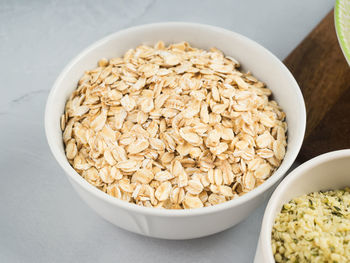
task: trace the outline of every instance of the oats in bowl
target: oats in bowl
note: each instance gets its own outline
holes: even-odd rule
[[[279,166],[284,157],[286,148],[286,128],[285,115],[277,103],[270,98],[271,92],[265,85],[250,74],[240,72],[238,62],[214,48],[208,51],[195,48],[184,42],[166,47],[163,42],[159,42],[153,47],[143,45],[126,52],[123,58],[101,59],[96,69],[86,72],[79,82],[77,88],[67,101],[64,114],[61,119],[61,125],[67,158],[75,170],[88,182],[110,195],[142,206],[172,209],[187,209],[214,205],[230,200],[250,191],[264,182]]]

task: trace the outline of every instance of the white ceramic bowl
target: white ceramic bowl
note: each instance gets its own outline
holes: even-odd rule
[[[281,183],[276,189],[271,197],[264,214],[258,246],[254,263],[275,263],[271,247],[271,233],[276,215],[280,212],[282,205],[288,202],[295,197],[317,191],[326,190],[335,190],[350,186],[350,150],[340,150],[321,155],[310,160],[293,170]]]
[[[187,239],[200,237],[216,233],[226,229],[236,224],[245,218],[263,202],[264,198],[270,194],[272,186],[279,182],[296,158],[302,143],[305,129],[306,117],[304,102],[299,88],[294,78],[284,65],[270,52],[258,44],[241,35],[220,28],[204,25],[188,23],[160,23],[140,26],[127,29],[111,35],[97,42],[85,50],[68,64],[56,81],[48,98],[45,117],[45,126],[48,142],[54,156],[63,169],[74,188],[85,202],[106,220],[120,227],[136,233],[154,237],[170,239]],[[253,74],[266,83],[273,92],[275,98],[287,114],[288,132],[288,146],[285,158],[278,170],[263,184],[249,193],[237,199],[216,206],[191,210],[178,210],[174,211],[142,207],[122,201],[107,195],[85,181],[70,165],[65,157],[59,121],[60,117],[64,110],[65,101],[76,87],[77,82],[85,70],[95,68],[98,60],[103,57],[109,58],[123,55],[125,51],[142,43],[147,44],[155,44],[159,39],[169,43],[187,41],[193,46],[206,49],[214,46],[241,62],[243,69],[250,70]]]

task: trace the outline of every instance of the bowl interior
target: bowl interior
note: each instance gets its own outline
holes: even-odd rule
[[[317,157],[305,163],[297,168],[285,178],[285,180],[277,187],[270,200],[266,209],[263,221],[261,236],[263,242],[261,244],[265,244],[266,246],[264,250],[268,252],[268,256],[272,261],[273,257],[271,247],[271,232],[275,217],[280,211],[283,205],[295,197],[317,191],[328,190],[334,190],[346,187],[350,187],[350,150],[343,150],[325,154]]]
[[[281,166],[269,180],[251,192],[240,198],[248,198],[256,191],[262,191],[270,187],[282,177],[294,161],[301,146],[305,130],[306,116],[304,102],[299,87],[291,74],[283,64],[273,55],[263,47],[245,37],[230,31],[210,26],[188,23],[161,23],[136,27],[124,30],[111,35],[97,42],[85,50],[79,55],[66,67],[57,80],[49,96],[47,103],[45,121],[46,133],[50,147],[56,159],[64,169],[73,179],[79,181],[82,185],[84,180],[75,172],[66,159],[62,139],[59,121],[64,109],[65,103],[69,96],[76,87],[78,81],[86,70],[95,68],[99,59],[122,56],[128,49],[133,48],[141,44],[148,44],[152,45],[161,39],[168,44],[176,42],[185,41],[196,47],[207,49],[215,46],[227,55],[232,56],[240,62],[243,70],[249,70],[258,78],[267,84],[272,91],[275,99],[282,107],[286,114],[288,127],[288,146],[285,158]],[[89,191],[99,191],[91,186]]]

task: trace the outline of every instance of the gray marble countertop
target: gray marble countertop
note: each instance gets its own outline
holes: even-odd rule
[[[126,1],[89,1],[77,0],[21,1],[1,0],[0,5],[0,53],[1,91],[0,116],[0,165],[1,169],[0,198],[0,262],[186,262],[252,262],[255,251],[265,204],[239,225],[226,231],[206,238],[184,241],[169,241],[148,238],[127,232],[110,224],[99,217],[79,199],[51,154],[46,141],[43,122],[45,102],[53,82],[67,62],[87,46],[106,35],[124,28],[140,24],[163,21],[190,21],[214,25],[238,32],[260,43],[282,59],[291,51],[332,8],[333,0],[283,1],[277,0],[261,1],[257,0],[239,1],[182,0],[178,1]]]

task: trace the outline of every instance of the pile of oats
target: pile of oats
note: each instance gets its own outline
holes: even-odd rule
[[[231,200],[250,191],[264,182],[279,166],[285,155],[286,143],[286,129],[285,114],[274,100],[268,99],[272,92],[249,73],[240,73],[238,62],[214,48],[208,51],[195,48],[184,42],[166,47],[163,42],[159,42],[153,47],[143,45],[126,52],[123,58],[101,59],[96,69],[86,72],[79,82],[77,88],[67,101],[64,114],[61,119],[66,155],[71,165],[84,179],[104,192],[120,199],[143,206],[173,209],[188,209],[214,205]]]

